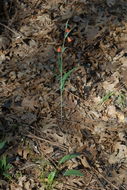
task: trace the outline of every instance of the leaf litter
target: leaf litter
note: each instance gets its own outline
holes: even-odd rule
[[[126,68],[127,60],[126,56],[127,46],[126,42],[127,28],[126,18],[127,4],[125,0],[120,1],[114,0],[110,1],[98,0],[83,1],[79,0],[70,1],[66,0],[38,1],[17,1],[12,0],[0,3],[1,26],[0,33],[0,113],[0,129],[1,147],[6,141],[6,145],[1,149],[0,155],[8,158],[9,163],[13,166],[10,170],[11,179],[7,183],[5,178],[1,175],[0,186],[1,189],[46,189],[45,183],[48,175],[57,164],[59,160],[66,157],[66,155],[81,155],[65,162],[61,172],[58,176],[52,189],[71,189],[112,190],[119,189],[123,190],[127,189],[126,170],[127,166],[127,114],[127,85]],[[65,45],[66,49],[63,55],[63,65],[64,73],[69,74],[69,78],[63,78],[64,89],[63,96],[63,118],[61,123],[60,108],[60,89],[58,77],[59,73],[59,69],[57,63],[57,48],[63,44],[64,32],[68,20],[70,30],[69,33],[69,38]],[[78,168],[79,176],[66,176],[65,168],[74,175]]]

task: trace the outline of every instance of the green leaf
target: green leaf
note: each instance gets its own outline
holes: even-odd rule
[[[3,172],[3,176],[8,179],[10,180],[11,179],[11,175],[9,173]]]
[[[68,47],[62,47],[62,53],[64,53],[67,48]]]
[[[76,154],[69,154],[64,156],[58,163],[59,165],[66,162],[67,161],[72,159],[75,158],[81,154],[77,153],[74,153]]]
[[[62,68],[63,70],[62,65],[63,67],[62,57],[61,53],[59,54],[58,55],[58,64],[59,72],[62,73]]]
[[[81,177],[85,175],[78,170],[69,169],[71,170],[67,170],[64,174],[64,176],[81,176]]]
[[[11,164],[7,164],[6,166],[6,170],[8,170],[12,168],[13,166]]]
[[[62,76],[61,83],[60,90],[62,90],[63,92],[65,84],[67,80],[75,69],[74,67],[73,69],[69,71],[66,73],[64,73],[63,78]]]
[[[56,172],[57,174],[56,170],[51,172],[50,172],[48,176],[48,183],[51,184],[52,184],[55,177],[56,177]]]
[[[1,158],[1,164],[3,169],[5,170],[6,168],[7,163],[6,156],[3,156],[2,160]]]
[[[108,92],[102,99],[101,104],[105,102],[110,98],[111,98],[112,95],[114,95],[114,92]]]
[[[5,146],[6,142],[7,141],[2,141],[4,142],[0,142],[0,149],[1,149]]]
[[[64,38],[65,40],[67,38],[70,32],[66,32],[68,33],[65,33]]]
[[[66,23],[65,29],[67,29],[69,25],[68,22],[69,24],[69,18]]]
[[[121,93],[122,94],[119,94],[116,101],[119,106],[124,107],[122,106],[126,105],[126,96],[125,95]]]

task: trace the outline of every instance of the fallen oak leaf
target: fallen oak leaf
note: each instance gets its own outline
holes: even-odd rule
[[[37,108],[37,100],[36,102],[35,97],[32,97],[32,98],[29,96],[28,96],[24,98],[21,105],[23,106],[21,107],[27,108],[33,111],[33,109],[34,111],[36,106]]]
[[[89,168],[90,169],[91,168],[85,156],[80,156],[79,158],[82,164],[85,168]]]

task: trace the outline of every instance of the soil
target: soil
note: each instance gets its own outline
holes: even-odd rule
[[[33,0],[29,1],[25,0],[5,0],[0,2],[0,136],[1,142],[5,142],[5,146],[0,151],[1,160],[6,156],[7,162],[12,167],[6,171],[7,177],[2,170],[0,173],[0,190],[46,190],[50,189],[65,190],[127,190],[127,95],[127,76],[126,72],[127,66],[127,1],[123,0],[72,0]],[[58,50],[62,47],[66,27],[70,31],[65,43],[66,50],[63,54],[63,72],[67,72],[74,69],[69,78],[67,78],[63,92],[62,103],[60,89],[58,59]],[[60,172],[51,186],[48,183],[48,174],[58,166],[59,160],[67,154],[79,153],[78,157],[68,161],[59,168]],[[66,169],[75,169],[83,173],[85,176],[63,176]],[[62,107],[62,116],[61,113],[61,105]]]

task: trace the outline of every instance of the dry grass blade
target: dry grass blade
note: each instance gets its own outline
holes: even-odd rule
[[[120,190],[118,189],[120,188],[115,185],[104,176],[98,171],[94,168],[93,167],[91,168],[93,171],[93,175],[95,173],[97,177],[100,177],[104,179],[109,185],[117,190]],[[126,190],[126,189],[125,188],[125,190]]]

